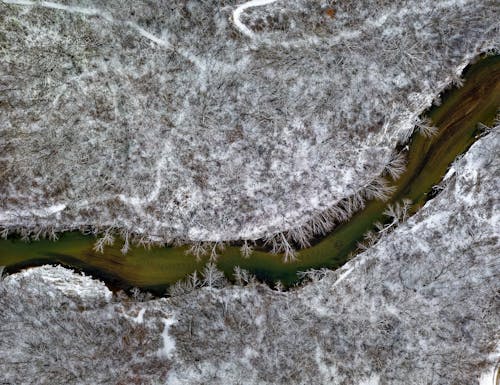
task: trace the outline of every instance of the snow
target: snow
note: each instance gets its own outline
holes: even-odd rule
[[[16,219],[14,218],[37,216],[37,217],[46,218],[60,213],[67,207],[65,203],[61,203],[41,208],[33,208],[22,210],[18,210],[12,211],[10,210],[0,211],[0,221],[4,221],[6,222],[11,221]]]
[[[480,378],[479,379],[479,385],[497,385],[498,371],[497,367],[493,366],[481,374]]]
[[[307,1],[255,0],[221,7],[219,1],[173,1],[161,9],[159,2],[85,1],[86,7],[46,1],[1,0],[2,86],[12,111],[0,115],[2,170],[0,224],[6,226],[59,225],[64,228],[85,225],[131,229],[154,235],[156,239],[220,240],[262,237],[307,222],[323,208],[360,189],[382,170],[398,140],[408,137],[418,117],[480,51],[497,46],[498,34],[493,1],[336,1],[336,18],[325,23],[322,3]],[[254,384],[349,383],[362,385],[431,383],[442,375],[442,384],[492,382],[498,357],[486,351],[500,321],[492,308],[498,288],[498,177],[498,133],[481,139],[450,170],[442,192],[416,215],[338,271],[308,285],[278,294],[261,285],[205,290],[170,299],[116,303],[105,284],[63,268],[45,266],[8,276],[0,283],[0,359],[3,379],[8,382],[71,383],[85,377],[91,383],[121,382],[185,384],[228,383]]]
[[[315,362],[318,368],[319,372],[322,377],[322,383],[326,384],[331,383],[333,379],[337,376],[337,370],[336,366],[331,364],[327,364],[324,362],[325,352],[318,346],[317,346],[314,354],[315,358]]]
[[[9,383],[19,383],[34,378],[41,383],[57,383],[71,367],[91,383],[106,383],[108,378],[125,383],[133,382],[200,385],[217,384],[268,385],[282,383],[297,385],[312,383],[338,385],[348,383],[359,385],[438,383],[442,385],[465,384],[494,385],[494,366],[498,359],[498,350],[492,351],[492,337],[498,332],[499,314],[493,310],[498,290],[498,229],[490,225],[494,213],[490,204],[498,194],[498,178],[493,177],[498,169],[500,134],[498,129],[478,140],[455,166],[454,183],[449,183],[415,215],[336,272],[330,272],[302,287],[278,293],[260,284],[198,291],[175,297],[136,302],[131,298],[121,302],[115,300],[102,303],[103,294],[90,298],[91,293],[102,293],[102,284],[60,267],[44,266],[8,276],[0,284],[0,313],[2,378]],[[476,193],[475,206],[466,207],[462,195],[471,189]],[[77,305],[81,295],[87,298],[84,312]],[[79,383],[70,378],[65,383]]]
[[[39,1],[17,0],[2,0],[3,3],[8,4],[28,6],[38,6],[58,10],[74,13],[79,13],[88,16],[97,16],[102,17],[108,21],[113,21],[112,17],[108,14],[104,13],[97,9],[93,8],[87,8],[75,6],[69,6],[62,4],[53,2],[45,1]]]
[[[500,368],[499,364],[500,354],[500,344],[498,344],[496,350],[489,355],[490,361],[496,363],[496,364],[487,369],[482,372],[479,378],[479,385],[498,385],[500,378]]]
[[[133,318],[134,322],[141,324],[144,322],[144,316],[146,309],[140,309],[138,315],[134,319]]]
[[[6,28],[5,64],[6,98],[13,101],[14,112],[0,116],[1,135],[9,151],[1,154],[7,164],[1,193],[7,203],[0,208],[0,224],[5,227],[55,226],[74,229],[82,225],[133,231],[141,229],[146,236],[161,240],[212,241],[261,238],[303,225],[346,196],[359,190],[382,171],[398,141],[411,133],[416,118],[479,51],[493,45],[495,32],[489,22],[494,19],[485,2],[376,2],[338,2],[336,18],[325,23],[322,3],[298,1],[243,1],[220,7],[218,1],[190,2],[173,2],[170,8],[151,1],[135,8],[133,1],[103,3],[90,0],[80,4],[7,0],[2,3],[2,15],[17,28]],[[453,34],[453,46],[441,50],[436,34],[443,36]],[[67,208],[51,216],[37,209],[64,203]],[[259,38],[246,39],[253,29]],[[24,166],[17,169],[13,160],[19,160]],[[30,100],[28,95],[39,95],[39,100]],[[479,23],[477,14],[486,15]],[[31,70],[19,71],[26,64]]]
[[[350,273],[354,270],[354,266],[348,268],[343,272],[341,273],[332,286],[333,287],[341,283],[345,278],[349,276]]]
[[[40,209],[32,210],[32,213],[37,216],[44,217],[50,216],[54,214],[58,213],[62,211],[66,208],[66,204],[61,203],[61,204],[52,205],[52,206],[46,208]]]
[[[262,314],[261,314],[255,317],[255,324],[259,327],[263,325],[266,320],[266,317]]]
[[[456,171],[453,166],[451,166],[445,175],[443,179],[443,181],[445,181],[449,179],[454,175]]]
[[[168,374],[167,381],[164,383],[167,385],[183,385],[187,383],[179,378],[179,374],[175,370],[171,370]]]
[[[369,378],[360,382],[359,381],[359,385],[379,385],[380,379],[380,375],[376,374],[372,374]]]
[[[162,320],[164,327],[161,335],[162,339],[163,345],[157,354],[161,357],[167,358],[171,358],[172,355],[175,350],[175,339],[170,336],[168,332],[170,327],[176,323],[176,320],[172,318],[163,318]]]
[[[266,5],[271,4],[278,0],[252,0],[238,6],[233,12],[233,20],[236,27],[245,35],[253,39],[254,33],[247,27],[242,23],[240,19],[243,12],[247,9],[253,7],[257,7]]]
[[[53,2],[43,1],[13,0],[3,0],[1,1],[7,4],[30,6],[36,6],[73,13],[78,13],[87,16],[96,16],[101,17],[107,21],[113,23],[119,23],[119,21],[114,19],[111,14],[104,12],[97,8],[87,8],[75,6],[69,6],[62,4]],[[204,69],[206,65],[200,62],[198,58],[186,50],[176,50],[169,41],[159,38],[133,22],[124,23],[134,30],[138,32],[141,36],[162,47],[176,52],[191,62]],[[55,108],[55,106],[61,94],[60,94],[52,101]]]
[[[59,265],[54,267],[49,265],[43,266],[24,270],[17,274],[6,278],[8,280],[32,279],[66,296],[82,299],[86,301],[92,301],[103,300],[107,302],[111,301],[112,293],[103,283],[83,274],[76,274],[71,270],[63,267]]]

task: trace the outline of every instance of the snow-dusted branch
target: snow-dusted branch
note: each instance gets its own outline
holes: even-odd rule
[[[422,135],[429,138],[433,136],[438,132],[438,128],[433,125],[431,120],[427,118],[428,119],[419,120],[416,125],[418,132]]]
[[[403,222],[407,220],[409,216],[409,212],[411,208],[412,201],[406,198],[401,201],[394,204],[389,204],[383,214],[391,219],[391,222],[385,224],[380,222],[373,223],[376,229],[375,231],[370,230],[365,233],[363,238],[363,242],[358,242],[358,248],[362,250],[367,250],[377,243],[384,233],[388,233],[392,231]]]
[[[104,251],[105,246],[109,246],[113,245],[115,239],[112,233],[113,229],[109,228],[105,230],[103,235],[96,241],[93,248],[96,252],[103,253]]]
[[[272,236],[265,238],[265,245],[271,245],[271,254],[283,254],[283,262],[294,262],[297,258],[297,253],[294,249],[290,243],[289,239],[286,237],[284,233],[279,233]]]
[[[196,259],[199,260],[207,253],[207,244],[204,242],[197,241],[197,242],[192,243],[190,247],[186,250],[186,254],[195,256]]]
[[[239,267],[240,266],[235,266],[234,268],[234,272],[233,276],[237,284],[241,286],[255,284],[256,280],[255,276],[246,270]]]
[[[398,179],[401,174],[403,174],[406,169],[406,158],[404,154],[402,153],[398,153],[393,156],[390,161],[386,166],[384,170],[386,174],[388,174],[394,181]]]
[[[216,265],[210,261],[205,267],[202,273],[203,279],[202,284],[204,287],[215,288],[224,286],[226,284],[226,280],[224,275],[221,271],[217,269]]]
[[[251,254],[253,251],[253,249],[251,245],[249,245],[249,241],[245,240],[244,241],[244,242],[240,249],[240,251],[241,255],[245,258],[249,258]]]

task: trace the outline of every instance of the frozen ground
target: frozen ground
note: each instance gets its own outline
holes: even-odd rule
[[[500,312],[498,297],[500,286],[500,223],[498,193],[500,186],[500,133],[497,129],[476,143],[464,157],[456,162],[441,193],[414,216],[384,237],[375,246],[351,261],[339,271],[320,274],[303,288],[283,293],[252,283],[244,287],[203,288],[186,295],[159,299],[110,297],[109,291],[98,282],[69,272],[65,269],[44,267],[5,277],[0,284],[0,360],[2,381],[8,384],[30,383],[33,378],[40,384],[242,384],[421,385],[428,384],[451,385],[492,385],[493,369],[498,359]],[[92,285],[94,296],[87,295]]]
[[[406,138],[418,116],[474,55],[498,43],[498,4],[493,0],[354,1],[256,0],[250,2],[224,1],[59,1],[0,0],[0,225],[7,229],[53,227],[56,231],[90,225],[100,229],[115,228],[141,233],[160,241],[254,239],[299,226],[339,200],[359,190],[381,172],[398,140]]]

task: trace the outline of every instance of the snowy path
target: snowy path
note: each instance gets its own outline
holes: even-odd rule
[[[124,24],[139,33],[143,37],[164,48],[175,52],[198,67],[205,67],[205,65],[194,55],[184,50],[177,49],[168,41],[160,38],[152,34],[133,22],[127,21],[117,20],[109,13],[96,8],[88,8],[76,6],[71,6],[48,1],[15,0],[1,0],[2,3],[7,4],[24,6],[41,7],[72,13],[76,13],[88,16],[94,16],[99,17],[109,22],[113,23]]]
[[[353,266],[349,268],[340,274],[339,275],[338,277],[331,287],[332,288],[336,286],[341,282],[354,271],[356,265],[353,265]]]
[[[242,33],[250,38],[254,38],[255,34],[246,26],[241,22],[240,18],[243,12],[248,8],[262,6],[270,4],[275,2],[278,0],[252,0],[238,6],[233,12],[233,21],[237,29]]]
[[[7,210],[0,213],[0,221],[6,222],[17,218],[26,216],[27,217],[39,217],[44,218],[56,215],[63,211],[67,206],[65,203],[59,203],[50,206],[39,208],[32,208],[24,210]]]
[[[45,1],[16,0],[2,0],[2,3],[15,5],[30,6],[35,6],[65,11],[66,12],[83,14],[89,16],[96,16],[101,17],[106,20],[111,22],[114,21],[111,15],[100,10],[93,8],[87,8],[75,6],[69,6],[53,2]]]
[[[164,326],[161,336],[162,336],[163,345],[158,352],[158,356],[164,358],[170,358],[175,350],[175,339],[168,333],[171,326],[175,324],[178,320],[171,318],[164,318],[162,319]]]
[[[309,47],[312,45],[325,45],[323,44],[335,45],[345,41],[360,39],[366,33],[372,33],[373,29],[382,27],[386,22],[392,18],[406,18],[412,15],[425,15],[432,11],[458,6],[462,6],[470,0],[448,0],[441,2],[436,2],[431,9],[417,5],[410,7],[403,8],[399,7],[394,7],[385,13],[375,18],[367,18],[361,25],[356,28],[345,28],[330,36],[326,39],[315,36],[308,38],[275,41],[266,39],[261,41],[269,46],[278,45],[288,49],[293,48],[299,49],[303,47]],[[245,10],[249,8],[263,6],[271,4],[279,0],[252,0],[238,6],[233,12],[233,22],[235,26],[241,33],[250,38],[255,38],[256,34],[241,22],[241,16]],[[495,27],[493,25],[488,31]]]

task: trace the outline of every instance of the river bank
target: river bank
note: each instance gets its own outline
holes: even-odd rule
[[[407,157],[407,170],[393,183],[395,190],[387,201],[373,200],[347,222],[336,227],[334,231],[311,247],[300,251],[297,261],[284,264],[280,254],[275,255],[261,249],[255,249],[250,258],[242,258],[238,246],[229,246],[218,253],[217,266],[230,278],[235,266],[248,270],[260,280],[273,284],[278,280],[288,287],[300,281],[296,272],[310,269],[329,268],[334,269],[344,264],[357,249],[367,231],[374,231],[377,222],[387,226],[392,220],[384,214],[389,205],[395,205],[405,200],[413,202],[407,209],[407,215],[414,213],[434,194],[433,187],[439,183],[456,157],[468,150],[481,133],[478,123],[489,125],[494,121],[500,101],[500,56],[484,58],[464,71],[464,87],[445,92],[442,96],[443,103],[424,114],[439,129],[433,136],[428,137],[415,132],[408,144],[400,147]],[[0,265],[5,265],[9,273],[27,267],[49,263],[60,264],[84,271],[109,283],[111,287],[122,288],[137,287],[157,293],[163,293],[168,286],[196,270],[200,271],[208,260],[208,256],[197,260],[192,256],[186,255],[187,247],[170,247],[147,250],[134,247],[124,256],[120,251],[120,246],[108,246],[102,254],[93,250],[95,238],[77,233],[66,233],[56,242],[44,240],[27,244],[18,239],[0,240]]]

